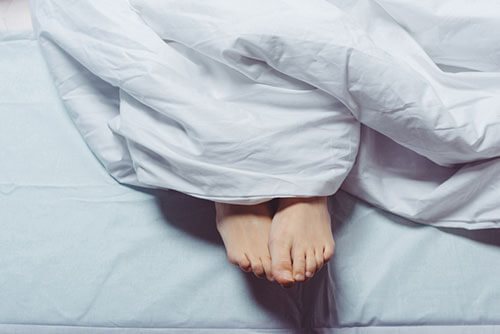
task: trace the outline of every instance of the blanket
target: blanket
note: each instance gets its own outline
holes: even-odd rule
[[[471,229],[500,227],[499,167],[500,143],[500,43],[500,3],[490,0],[475,1],[329,0],[252,0],[175,1],[169,0],[119,0],[99,1],[31,0],[33,24],[60,95],[78,129],[98,159],[118,182],[153,188],[174,189],[195,197],[228,203],[253,204],[277,197],[320,196],[332,195],[340,188],[381,208],[420,223]]]

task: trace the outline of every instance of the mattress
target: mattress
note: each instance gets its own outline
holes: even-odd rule
[[[91,152],[72,123],[57,94],[36,40],[27,33],[2,33],[0,40],[0,333],[390,333],[500,333],[500,230],[483,230],[471,231],[439,228],[417,224],[375,208],[341,191],[328,199],[336,243],[336,251],[332,261],[307,283],[285,289],[245,273],[227,261],[222,241],[216,232],[213,203],[173,191],[148,190],[121,185],[111,178]]]

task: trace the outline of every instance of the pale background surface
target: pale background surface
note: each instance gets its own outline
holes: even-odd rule
[[[0,0],[0,32],[10,31],[31,30],[32,28],[30,15],[29,10],[29,0]]]

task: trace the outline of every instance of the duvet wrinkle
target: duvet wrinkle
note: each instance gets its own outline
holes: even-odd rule
[[[64,2],[57,0],[33,0],[33,15],[37,35],[48,42],[41,43],[49,67],[75,124],[106,168],[117,181],[153,188],[173,189],[203,198],[238,204],[252,204],[273,196],[332,195],[342,186],[344,190],[381,208],[422,223],[453,227],[476,228],[496,226],[500,218],[500,200],[493,190],[500,187],[498,173],[500,150],[500,75],[497,59],[500,52],[500,38],[491,32],[500,29],[500,15],[495,4],[445,0],[399,1],[394,0],[324,1],[183,1],[157,0]],[[102,81],[120,90],[120,106],[107,103],[106,92],[92,88]],[[438,60],[444,65],[477,70],[454,75],[436,69]],[[132,157],[118,166],[112,151],[124,152]],[[75,90],[75,73],[81,73],[82,95]],[[392,140],[391,150],[386,150],[382,138]],[[59,63],[66,53],[76,61]],[[474,164],[484,160],[479,174]],[[99,114],[100,109],[109,111],[109,118]],[[445,180],[441,177],[447,169],[452,175]],[[360,133],[361,126],[371,129],[370,133]],[[100,116],[109,126],[98,126]],[[396,160],[408,161],[408,165],[397,165]],[[460,172],[454,173],[453,166],[460,166]],[[483,188],[471,184],[492,184]],[[401,189],[406,190],[402,196],[395,196]],[[83,80],[93,74],[96,80]]]

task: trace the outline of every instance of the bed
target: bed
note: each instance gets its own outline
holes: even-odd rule
[[[500,333],[500,230],[475,230],[447,229],[417,224],[373,207],[342,191],[329,198],[337,250],[331,262],[307,283],[287,290],[245,273],[227,261],[223,245],[215,229],[213,203],[174,191],[148,190],[121,185],[111,178],[88,148],[70,119],[58,96],[36,40],[30,31],[7,31],[3,30],[0,38],[0,333],[343,333]]]

